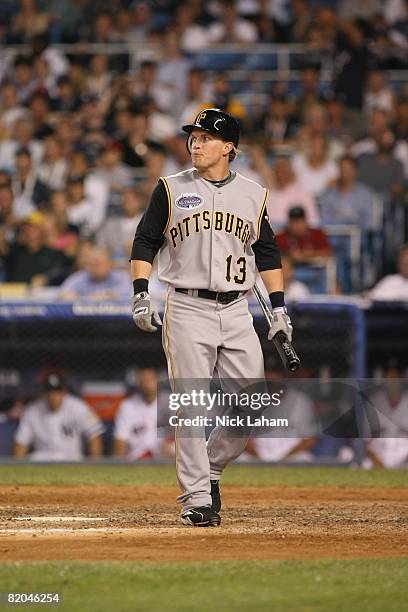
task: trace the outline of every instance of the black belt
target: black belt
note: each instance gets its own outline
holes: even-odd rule
[[[227,304],[235,300],[246,292],[235,291],[223,292],[218,292],[205,289],[200,289],[196,290],[181,288],[175,288],[175,291],[178,292],[198,297],[206,299],[216,300],[218,302],[222,304]]]

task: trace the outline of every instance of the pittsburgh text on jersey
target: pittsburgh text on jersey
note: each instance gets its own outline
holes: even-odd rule
[[[233,236],[242,243],[244,251],[246,249],[250,236],[250,230],[248,222],[231,212],[215,211],[212,219],[210,210],[204,210],[184,217],[169,229],[169,233],[172,240],[172,246],[175,248],[182,242],[198,233],[202,230],[210,230],[212,226],[214,231],[222,231]]]

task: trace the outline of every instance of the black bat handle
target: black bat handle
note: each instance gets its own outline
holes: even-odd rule
[[[300,360],[295,350],[292,345],[287,336],[283,331],[278,331],[273,338],[273,342],[277,350],[286,369],[293,372],[299,368],[301,364]]]

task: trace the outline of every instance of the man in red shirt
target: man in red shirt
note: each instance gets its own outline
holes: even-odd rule
[[[277,236],[278,243],[282,254],[289,254],[294,263],[306,263],[313,262],[314,258],[330,257],[332,254],[332,248],[326,234],[323,230],[309,226],[304,208],[297,206],[289,209],[287,228]]]

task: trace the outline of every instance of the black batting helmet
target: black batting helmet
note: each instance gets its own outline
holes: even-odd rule
[[[189,124],[182,126],[182,129],[189,134],[196,128],[204,130],[220,137],[224,140],[233,143],[235,147],[238,147],[240,134],[240,126],[238,120],[228,113],[216,108],[210,108],[202,110],[196,117],[193,124]]]

